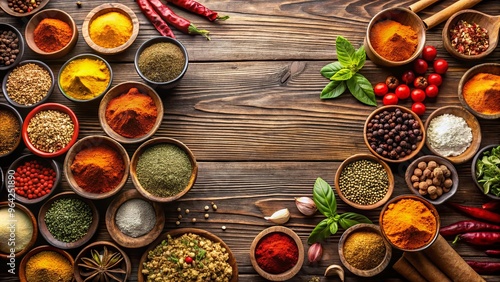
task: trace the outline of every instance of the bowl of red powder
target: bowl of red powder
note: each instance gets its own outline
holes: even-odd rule
[[[70,186],[77,194],[85,198],[96,200],[111,197],[120,191],[128,180],[130,159],[124,147],[116,141],[106,136],[88,136],[78,141],[67,153],[64,163],[64,175]]]
[[[250,249],[250,255],[252,266],[262,277],[271,281],[284,281],[292,278],[301,270],[304,259],[304,248],[300,237],[291,229],[281,226],[274,226],[266,229],[259,233],[252,242]]]
[[[143,83],[130,81],[121,83],[113,87],[105,94],[100,103],[99,110],[99,119],[101,126],[108,136],[122,143],[128,144],[141,142],[151,137],[157,130],[161,124],[163,116],[163,104],[159,96],[155,90]]]

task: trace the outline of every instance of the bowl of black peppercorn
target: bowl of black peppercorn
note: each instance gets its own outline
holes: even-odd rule
[[[16,66],[22,59],[24,52],[24,41],[20,31],[10,24],[0,23],[0,71],[8,70]]]
[[[409,109],[405,107],[397,105],[390,105],[381,107],[373,111],[366,120],[364,127],[364,140],[366,145],[372,154],[385,161],[391,163],[399,163],[407,161],[415,157],[420,151],[425,143],[425,134],[424,125],[418,115]]]

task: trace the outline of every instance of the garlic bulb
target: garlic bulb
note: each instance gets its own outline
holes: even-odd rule
[[[307,216],[310,216],[314,214],[317,210],[317,208],[314,202],[311,198],[307,197],[298,197],[300,198],[295,198],[295,202],[298,210],[303,214]]]
[[[344,271],[342,267],[338,265],[332,265],[328,266],[325,272],[324,276],[328,277],[329,276],[338,276],[342,282],[344,281]]]
[[[283,224],[287,222],[290,218],[290,213],[288,209],[286,208],[277,211],[270,216],[271,217],[265,217],[263,218],[274,223],[279,224]]]
[[[310,263],[313,263],[318,262],[321,260],[323,252],[323,249],[321,244],[317,242],[311,245],[308,250],[308,259]]]

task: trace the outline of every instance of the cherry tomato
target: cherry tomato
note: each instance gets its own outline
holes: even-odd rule
[[[441,74],[445,74],[448,68],[448,64],[446,60],[442,59],[437,59],[439,60],[435,60],[433,64],[434,70],[436,73]]]
[[[430,45],[428,45],[424,47],[422,54],[422,58],[427,61],[432,61],[436,58],[437,54],[437,51],[435,47]]]
[[[431,85],[440,86],[442,83],[442,79],[441,75],[440,75],[436,73],[432,73],[428,76],[427,80],[430,86]]]
[[[384,95],[388,93],[389,88],[388,87],[384,82],[380,82],[375,85],[373,89],[375,94],[375,95],[383,97]]]
[[[386,105],[397,105],[398,103],[398,97],[393,93],[387,93],[383,98],[383,104]]]
[[[415,73],[413,71],[409,70],[404,73],[403,73],[402,77],[402,81],[407,84],[409,84],[413,82],[415,78]]]
[[[414,81],[414,87],[420,89],[425,89],[428,85],[427,79],[425,77],[419,76]]]
[[[426,87],[425,92],[426,96],[432,98],[437,96],[439,91],[438,86],[434,85],[430,85]]]
[[[428,67],[428,63],[423,59],[419,59],[421,58],[414,60],[414,69],[415,73],[419,74],[423,74],[427,71]]]
[[[426,96],[425,91],[421,89],[413,89],[411,92],[411,99],[415,102],[420,102],[424,101],[424,100]]]
[[[426,109],[425,105],[423,103],[419,102],[415,102],[414,104],[413,102],[412,108],[411,108],[414,113],[420,116],[424,114]]]
[[[410,95],[410,88],[405,84],[401,84],[395,89],[395,93],[399,100],[400,99],[407,99]]]

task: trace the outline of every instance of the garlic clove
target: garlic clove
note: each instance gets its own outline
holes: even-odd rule
[[[300,198],[295,198],[295,202],[298,210],[303,214],[307,216],[310,216],[314,214],[317,210],[316,204],[314,203],[313,199],[312,199],[308,197],[298,197]]]
[[[343,268],[339,265],[331,265],[327,267],[327,268],[324,275],[325,277],[332,276],[338,276],[342,282],[344,281],[344,272]]]
[[[323,249],[321,244],[317,242],[311,245],[308,250],[308,259],[310,263],[313,263],[318,262],[321,260],[323,252]]]
[[[279,224],[283,224],[287,222],[290,218],[290,213],[288,209],[287,208],[279,210],[278,210],[269,217],[265,217],[263,218],[274,223]]]

